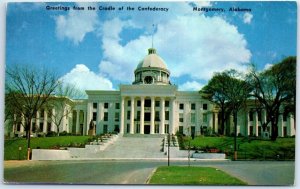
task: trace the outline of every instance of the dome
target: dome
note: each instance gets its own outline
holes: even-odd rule
[[[150,48],[149,50],[148,48],[148,55],[146,55],[144,59],[139,63],[134,73],[135,75],[135,79],[133,83],[133,84],[138,85],[145,85],[143,84],[150,85],[148,84],[157,85],[169,85],[171,84],[169,80],[170,73],[165,63],[162,59],[161,57],[156,54],[156,50],[154,48]]]
[[[155,68],[160,68],[167,69],[167,67],[165,63],[162,59],[161,57],[156,54],[156,50],[154,48],[150,48],[149,50],[148,48],[148,55],[138,64],[137,69],[142,68],[150,68],[148,67]]]

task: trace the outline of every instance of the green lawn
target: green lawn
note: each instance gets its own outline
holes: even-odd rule
[[[87,143],[90,136],[62,136],[58,137],[47,137],[35,138],[31,138],[31,149],[41,148],[42,149],[47,149],[63,147],[74,146],[78,146],[78,147],[82,146],[86,143]],[[20,159],[22,160],[26,159],[27,155],[27,140],[24,138],[20,138],[16,139],[9,139],[5,140],[4,145],[4,160],[16,160]],[[19,151],[19,147],[21,147],[21,151]]]
[[[237,138],[238,150],[238,159],[245,159],[268,160],[272,160],[276,159],[287,160],[295,159],[295,138],[277,138],[277,141],[251,139],[239,137]],[[211,148],[216,148],[222,152],[226,152],[229,156],[229,159],[232,154],[234,145],[234,137],[206,137],[200,136],[202,137],[196,137],[192,140],[190,142],[192,148],[204,151]],[[182,148],[187,149],[189,143],[187,137],[182,137]]]
[[[149,184],[159,184],[182,185],[246,185],[248,184],[236,178],[229,175],[222,171],[215,168],[205,167],[196,167],[176,166],[172,166],[168,167],[164,166],[158,168],[150,179]]]

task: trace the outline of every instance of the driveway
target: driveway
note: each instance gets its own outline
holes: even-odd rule
[[[20,161],[8,161],[4,162],[4,180],[8,183],[40,183],[63,184],[145,184],[147,180],[155,168],[163,165],[167,165],[167,161],[141,160],[78,160],[76,161]],[[267,162],[251,161],[242,162],[222,161],[192,161],[191,166],[204,166],[215,167],[223,170],[231,175],[241,179],[252,185],[293,185],[294,181],[295,163],[292,161],[288,162],[274,161]],[[187,161],[171,161],[171,165],[188,165]]]

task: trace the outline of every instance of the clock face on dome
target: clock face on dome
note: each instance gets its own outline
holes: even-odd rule
[[[153,78],[151,76],[147,76],[144,78],[144,82],[147,84],[152,84],[153,82]]]

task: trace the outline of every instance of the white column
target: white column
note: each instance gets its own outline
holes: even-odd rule
[[[20,132],[23,133],[24,132],[25,122],[25,118],[23,114],[22,115],[22,122],[21,120],[22,124],[20,128]]]
[[[165,100],[162,96],[161,98],[160,105],[161,106],[160,110],[161,108],[160,115],[160,134],[165,134],[165,125],[164,127],[165,123]]]
[[[36,116],[35,125],[32,126],[35,127],[36,127],[36,132],[37,134],[37,129],[40,129],[40,111],[37,111]]]
[[[92,102],[88,102],[87,106],[86,117],[86,123],[85,121],[86,126],[83,127],[83,132],[85,136],[88,131],[90,122],[92,118],[93,111],[92,106]]]
[[[54,107],[53,109],[52,107],[52,113],[51,117],[52,115],[51,121],[52,119],[51,124],[51,131],[57,132],[57,129],[54,123],[54,117],[56,112]]]
[[[96,129],[95,133],[96,132],[95,134],[101,134],[99,133],[103,132],[103,128],[101,126],[102,126],[101,121],[103,120],[104,114],[104,110],[103,103],[99,102],[98,101],[97,110],[96,125]],[[102,128],[102,130],[100,129]]]
[[[125,102],[125,97],[122,97],[121,103],[121,107],[120,122],[120,134],[124,134],[124,102],[125,104],[124,100]]]
[[[80,132],[79,130],[80,128],[79,118],[80,114],[80,110],[76,110],[76,134]]]
[[[47,132],[47,128],[48,124],[47,125],[48,121],[47,123],[48,116],[48,112],[47,109],[44,109],[44,113],[43,111],[44,115],[43,126],[43,131],[41,132],[46,133]]]
[[[171,104],[171,112],[169,128],[170,134],[175,134],[175,116],[176,118],[175,113],[175,107],[176,109],[175,104],[175,100],[173,97],[171,100],[170,106]]]
[[[143,97],[141,97],[141,103],[140,118],[140,134],[144,134],[144,104],[145,100],[144,102],[145,98]]]
[[[254,115],[254,122],[255,124],[254,123],[255,129],[255,136],[258,136],[258,114],[255,110]]]
[[[278,125],[277,123],[278,127],[278,135],[279,137],[283,137],[284,133],[283,132],[283,114],[280,114],[278,120]]]
[[[245,136],[249,136],[250,132],[249,131],[249,125],[250,127],[249,122],[249,112],[247,109],[245,112],[246,116],[245,117],[246,121],[245,119],[246,126],[245,131]]]
[[[213,131],[212,128],[213,130],[213,112],[211,112],[207,114],[208,123],[207,127],[212,129],[210,130]]]
[[[214,112],[215,126],[214,125],[215,129],[215,133],[218,133],[218,112]]]
[[[154,126],[155,112],[155,98],[153,97],[151,97],[151,115],[150,130],[150,134],[154,134]]]
[[[88,102],[86,112],[87,116],[86,114],[86,125],[89,126],[92,118],[93,112],[92,106],[92,102]],[[85,130],[84,128],[83,130]]]
[[[295,123],[294,120],[294,116],[291,112],[288,116],[287,121],[288,121],[287,126],[287,131],[289,136],[292,136],[296,134],[294,123]]]
[[[60,132],[67,131],[66,123],[67,125],[66,120],[67,116],[68,116],[66,112],[67,110],[65,106],[63,108],[62,115],[63,113],[62,117],[63,115],[62,125],[62,129],[60,129]]]
[[[86,135],[87,135],[87,130],[86,132],[87,129],[86,128],[90,125],[88,124],[87,123],[87,113],[88,115],[87,111],[84,111],[84,118],[83,129],[83,133],[81,134]]]
[[[131,97],[131,104],[130,119],[130,134],[134,134],[134,97]]]

